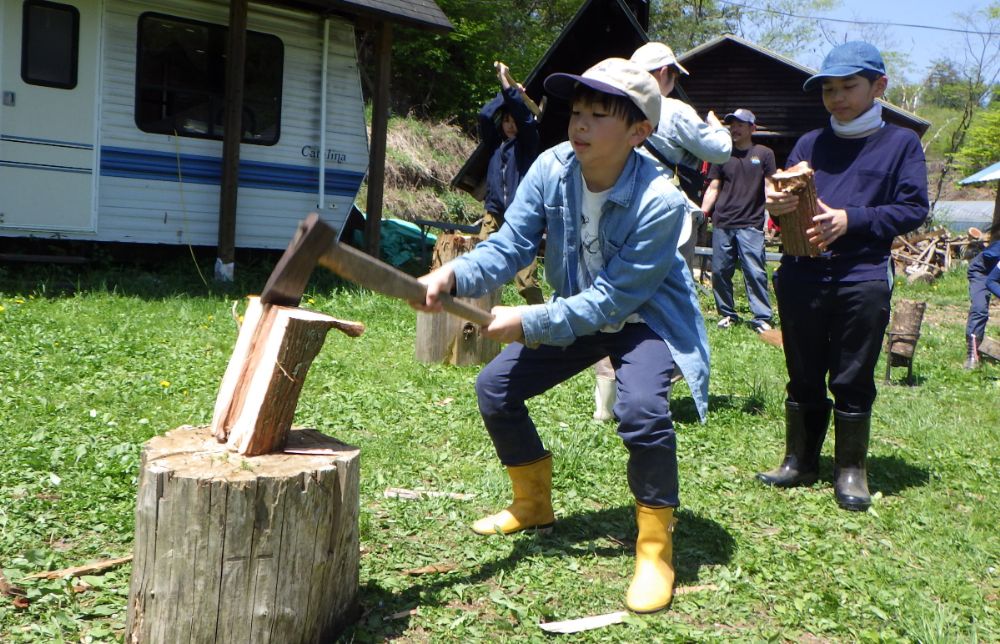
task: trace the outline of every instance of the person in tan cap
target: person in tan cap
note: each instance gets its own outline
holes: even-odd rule
[[[671,48],[661,42],[650,42],[635,50],[629,60],[649,72],[655,78],[661,97],[660,116],[658,125],[639,151],[655,160],[662,173],[679,185],[676,169],[680,165],[697,171],[702,161],[714,164],[723,164],[731,157],[732,141],[728,130],[710,110],[704,122],[691,106],[677,99],[669,98],[679,77],[690,74],[677,60]],[[613,409],[616,397],[615,369],[605,360],[595,365],[596,379],[594,393],[595,410],[593,416],[595,420],[605,421],[614,420]],[[693,263],[697,229],[705,219],[699,205],[689,200],[679,247],[688,267]]]
[[[648,140],[649,146],[645,146],[645,150],[654,156],[648,148],[652,146],[659,155],[655,157],[662,162],[659,156],[666,160],[664,171],[672,175],[674,166],[680,164],[695,169],[699,168],[701,161],[717,164],[725,163],[730,158],[732,143],[729,132],[712,111],[708,112],[704,122],[693,108],[680,100],[669,97],[681,75],[690,74],[677,60],[671,48],[661,42],[650,42],[636,49],[629,60],[649,71],[657,81],[662,99],[659,124]]]
[[[440,311],[439,293],[475,298],[497,289],[534,258],[545,232],[547,249],[546,277],[555,294],[547,304],[493,308],[494,321],[482,331],[486,337],[510,344],[477,376],[476,387],[479,409],[497,453],[512,482],[513,501],[507,508],[474,522],[471,529],[482,536],[550,528],[556,520],[552,504],[552,455],[543,445],[525,402],[582,372],[607,356],[618,369],[620,406],[618,432],[628,449],[627,482],[636,502],[637,541],[635,571],[626,596],[626,607],[639,613],[665,609],[673,595],[672,535],[679,501],[676,441],[669,405],[672,376],[676,367],[684,374],[702,418],[707,410],[708,362],[707,334],[687,268],[677,253],[664,253],[663,248],[676,248],[686,208],[684,198],[648,158],[635,151],[652,131],[660,117],[660,96],[654,79],[643,69],[622,58],[610,58],[590,68],[583,75],[553,74],[543,83],[549,95],[572,102],[567,141],[541,153],[521,183],[500,230],[472,250],[419,279],[428,287],[425,301],[412,304],[417,310]]]

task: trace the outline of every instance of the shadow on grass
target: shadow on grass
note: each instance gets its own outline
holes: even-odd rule
[[[423,578],[401,591],[392,591],[371,580],[361,587],[359,600],[366,607],[365,614],[344,636],[366,642],[369,638],[390,639],[401,636],[409,627],[409,615],[387,621],[386,616],[399,614],[418,606],[436,606],[453,601],[440,596],[440,592],[448,587],[488,583],[492,579],[505,576],[513,571],[522,560],[538,556],[550,558],[552,566],[559,566],[568,557],[633,557],[636,530],[633,505],[597,511],[580,513],[558,519],[550,535],[515,535],[507,538],[512,540],[512,550],[508,555],[486,563],[464,574],[452,573],[434,578]],[[736,545],[732,537],[718,522],[682,509],[677,511],[677,521],[673,542],[677,585],[689,585],[698,581],[701,567],[727,564],[731,559]],[[623,600],[628,580],[623,580],[620,588]],[[616,544],[612,545],[595,545],[594,541]]]
[[[693,398],[689,396],[671,398],[670,406],[672,418],[680,423],[696,423],[700,422]],[[709,414],[726,410],[746,411],[748,404],[748,398],[734,395],[714,395],[710,394],[708,404]]]
[[[883,496],[896,495],[909,488],[925,486],[929,481],[929,470],[923,467],[913,465],[898,456],[875,456],[869,455],[867,461],[867,468],[869,487],[871,493],[881,492]],[[832,457],[822,456],[820,462],[820,482],[828,482],[832,487],[834,463]]]
[[[234,280],[230,282],[217,282],[214,278],[215,248],[141,244],[70,242],[63,241],[59,246],[54,243],[37,243],[14,254],[40,255],[49,261],[24,262],[12,261],[0,262],[0,292],[34,295],[52,299],[92,293],[110,293],[147,300],[177,297],[240,297],[261,291],[282,251],[257,249],[236,249]],[[336,288],[353,287],[327,270],[318,267],[313,272],[306,288],[307,292],[327,292]],[[82,260],[84,263],[64,263],[61,258]],[[0,252],[6,248],[0,243]]]

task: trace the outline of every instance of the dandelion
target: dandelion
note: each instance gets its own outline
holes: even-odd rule
[[[2,313],[5,309],[1,304],[0,307],[0,313]]]
[[[17,297],[13,300],[15,304],[24,304],[25,302],[25,300],[24,299],[20,297]]]
[[[171,384],[169,381],[165,380],[161,380],[160,383],[159,383],[161,387],[165,388],[169,388]]]
[[[315,304],[315,299],[311,297],[309,297],[307,301],[308,305],[309,303],[310,305]]]

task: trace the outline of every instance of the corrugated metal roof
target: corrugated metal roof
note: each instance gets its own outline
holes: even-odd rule
[[[302,7],[317,11],[331,11],[372,18],[433,31],[449,31],[454,28],[435,0],[270,0],[276,4],[283,4]]]
[[[1000,161],[994,164],[959,181],[959,184],[964,185],[992,181],[1000,181]]]

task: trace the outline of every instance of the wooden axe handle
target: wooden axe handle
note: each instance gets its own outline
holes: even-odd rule
[[[521,90],[520,86],[510,73],[509,68],[504,70],[504,76],[509,84],[513,87],[517,88],[522,97],[523,101],[528,108],[535,116],[537,119],[541,117],[542,111],[536,103],[528,96],[526,92]],[[499,69],[502,61],[494,61],[494,65],[495,69]]]
[[[318,263],[349,280],[377,292],[411,302],[423,302],[426,297],[426,287],[415,278],[348,245],[334,242],[327,251],[319,257]],[[445,311],[482,326],[487,326],[494,320],[490,313],[464,302],[458,300],[447,294],[440,294],[440,300]]]

